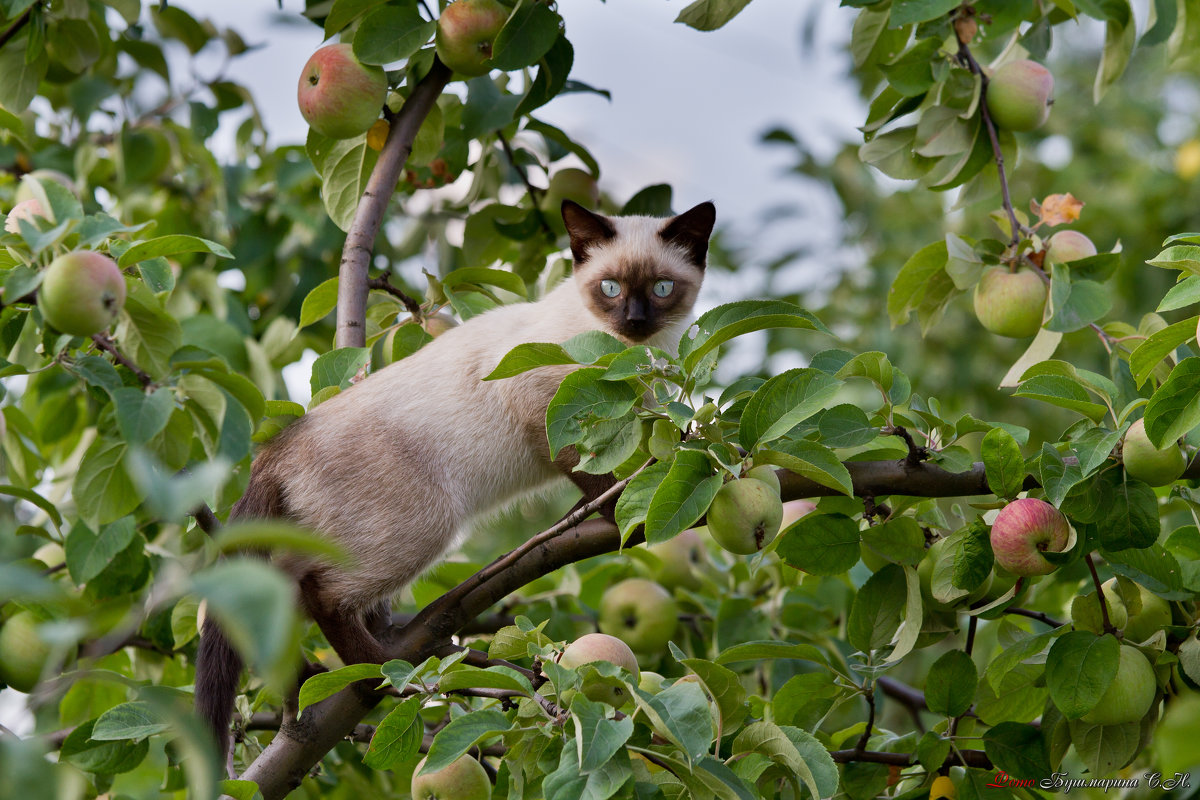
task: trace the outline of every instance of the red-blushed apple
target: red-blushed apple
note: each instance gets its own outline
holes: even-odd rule
[[[4,226],[5,232],[20,234],[19,220],[25,220],[33,224],[36,218],[49,219],[49,215],[39,200],[35,198],[30,198],[17,203],[7,215]]]
[[[816,504],[808,500],[794,500],[783,503],[783,515],[781,521],[781,529],[786,528],[807,514],[810,513],[816,509]]]
[[[1164,486],[1172,483],[1182,475],[1186,466],[1186,460],[1180,448],[1174,443],[1169,443],[1161,450],[1153,445],[1145,432],[1144,419],[1138,419],[1127,429],[1122,446],[1122,460],[1127,473],[1132,477],[1153,486]]]
[[[1153,704],[1156,691],[1156,680],[1154,670],[1145,655],[1135,647],[1123,644],[1120,648],[1119,665],[1116,675],[1096,706],[1081,717],[1082,721],[1096,725],[1117,725],[1141,720],[1149,711]]]
[[[488,800],[492,793],[492,785],[486,771],[479,761],[469,755],[464,754],[446,767],[431,773],[420,774],[427,759],[421,759],[414,771],[411,786],[411,795],[414,800]]]
[[[466,77],[476,77],[486,74],[490,69],[494,40],[512,12],[497,0],[456,0],[443,10],[438,20],[435,40],[436,52],[441,61],[454,72]]]
[[[44,670],[52,647],[38,635],[38,627],[45,620],[29,610],[21,610],[9,617],[0,628],[0,681],[22,693],[30,693],[38,682]]]
[[[425,317],[421,327],[432,337],[436,338],[452,328],[457,327],[458,323],[455,319],[447,314],[441,313],[436,313]]]
[[[602,595],[599,612],[599,627],[602,632],[621,639],[635,652],[650,655],[663,652],[675,631],[678,621],[678,608],[670,593],[656,582],[641,578],[629,578],[610,587]]]
[[[627,643],[616,637],[602,633],[591,633],[580,637],[571,643],[564,651],[558,662],[562,667],[576,669],[586,664],[603,661],[622,668],[631,673],[635,681],[640,681],[640,672],[636,656]],[[622,706],[629,699],[627,691],[620,685],[599,682],[585,687],[584,694],[588,699],[617,707]],[[564,702],[569,702],[569,698],[564,696]]]
[[[95,251],[76,251],[57,257],[48,267],[38,293],[38,306],[46,320],[58,330],[74,335],[88,336],[107,329],[115,320],[125,301],[126,287],[121,271],[111,258]]]
[[[1071,532],[1066,517],[1051,504],[1037,498],[1024,498],[1013,501],[1000,510],[991,528],[990,539],[997,564],[1012,574],[1024,577],[1049,574],[1058,568],[1043,556],[1043,552],[1061,552],[1066,546]]]
[[[708,552],[703,539],[695,529],[688,529],[668,541],[647,547],[648,551],[659,560],[659,565],[653,570],[653,576],[656,582],[668,590],[677,588],[696,589],[701,585],[697,572],[709,562]]]
[[[1015,338],[1024,338],[1034,335],[1041,326],[1048,291],[1045,284],[1035,272],[1028,270],[1012,272],[1003,267],[994,267],[984,272],[975,289],[973,300],[974,310],[981,324],[988,330],[999,335]]]
[[[997,68],[988,81],[986,93],[987,107],[993,121],[998,127],[1014,131],[1031,131],[1042,125],[1048,119],[1054,82],[1050,71],[1036,62],[1022,59],[1008,62]]]
[[[1063,230],[1054,234],[1047,240],[1044,260],[1045,264],[1070,262],[1096,255],[1098,251],[1094,243],[1085,235],[1077,231],[1069,230]]]
[[[750,478],[764,482],[769,486],[779,495],[781,489],[779,479],[774,467],[767,465],[760,465],[754,467],[747,471],[744,477]]]
[[[340,43],[326,46],[314,52],[303,68],[298,85],[298,103],[303,118],[318,133],[334,139],[346,139],[365,133],[379,117],[387,95],[387,78],[381,67],[362,65],[355,57],[350,44]]]
[[[754,554],[771,542],[779,531],[783,515],[783,508],[779,496],[773,488],[764,482],[751,478],[742,478],[725,483],[715,496],[707,512],[707,525],[715,541],[730,552],[742,555]]]

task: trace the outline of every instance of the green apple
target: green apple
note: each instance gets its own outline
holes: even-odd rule
[[[447,766],[437,771],[425,774],[420,773],[427,759],[421,759],[414,771],[411,786],[411,795],[414,800],[488,800],[492,793],[492,784],[484,767],[475,758],[465,754]]]
[[[762,481],[772,488],[778,495],[781,490],[780,481],[774,467],[767,465],[760,465],[754,467],[747,471],[744,477]]]
[[[1093,242],[1085,235],[1077,231],[1069,230],[1063,230],[1054,234],[1047,240],[1044,261],[1047,265],[1053,263],[1066,263],[1096,255],[1098,251]]]
[[[997,68],[988,81],[986,91],[986,104],[992,120],[998,127],[1014,131],[1030,131],[1039,127],[1048,119],[1054,82],[1050,71],[1040,64],[1033,61],[1023,59],[1008,62]]]
[[[46,211],[41,202],[35,198],[29,198],[16,204],[5,218],[4,229],[7,233],[20,234],[19,220],[25,220],[34,225],[37,218],[49,219],[50,215]]]
[[[678,609],[669,592],[656,582],[641,578],[630,578],[609,587],[601,598],[599,614],[599,627],[602,632],[621,639],[635,652],[647,654],[663,653],[678,624]]]
[[[112,259],[98,252],[81,250],[59,256],[48,267],[38,293],[38,305],[47,321],[58,330],[74,335],[87,336],[103,331],[112,325],[125,302],[126,288],[121,271]]]
[[[1012,272],[1003,267],[993,267],[984,272],[974,291],[973,304],[976,315],[984,328],[998,335],[1015,338],[1034,336],[1041,326],[1047,295],[1046,285],[1035,272],[1028,270]]]
[[[1085,595],[1076,596],[1072,601],[1070,608],[1070,617],[1075,628],[1098,634],[1104,633],[1103,620],[1097,593],[1093,591]],[[1124,629],[1129,619],[1127,609],[1119,594],[1106,589],[1104,596],[1110,622],[1115,629]]]
[[[46,620],[29,610],[21,610],[10,616],[0,629],[0,681],[20,692],[29,693],[37,684],[45,668],[51,652],[51,645],[40,637],[37,630],[40,624]]]
[[[697,572],[709,562],[708,552],[703,539],[695,529],[689,529],[669,540],[646,548],[661,562],[652,575],[659,584],[670,591],[677,588],[696,589],[701,585]]]
[[[558,663],[565,668],[577,669],[585,664],[604,661],[613,664],[630,672],[635,680],[640,681],[640,672],[635,654],[626,643],[617,637],[602,633],[591,633],[576,639],[564,651]],[[598,682],[585,687],[584,694],[588,699],[617,707],[623,706],[628,699],[628,694],[624,687],[615,683]],[[564,697],[564,701],[569,702],[569,698]]]
[[[1182,452],[1176,444],[1168,442],[1166,447],[1160,450],[1151,443],[1145,431],[1143,419],[1139,419],[1130,426],[1125,435],[1122,448],[1122,460],[1127,473],[1132,477],[1153,486],[1164,486],[1172,483],[1182,475],[1186,466],[1186,461]]]
[[[1143,642],[1165,627],[1172,624],[1172,612],[1168,601],[1131,580],[1123,577],[1116,577],[1106,582],[1103,586],[1106,596],[1110,593],[1121,597],[1128,611],[1128,623],[1124,626],[1123,634],[1126,641],[1135,642]]]
[[[996,562],[1000,567],[1017,576],[1046,575],[1058,568],[1043,556],[1042,552],[1061,552],[1069,541],[1070,531],[1066,517],[1048,502],[1034,498],[1024,498],[1013,501],[1000,510],[991,528],[990,539]]]
[[[316,51],[305,64],[299,80],[297,98],[302,116],[312,129],[325,136],[336,139],[348,139],[365,133],[379,117],[387,96],[387,77],[381,67],[361,64],[354,55],[351,44],[342,43],[326,46]]]
[[[494,39],[510,16],[510,10],[496,0],[456,0],[443,10],[438,20],[435,41],[437,54],[441,61],[453,71],[465,77],[477,77],[485,74],[490,70]]]
[[[730,552],[744,555],[756,553],[772,541],[779,531],[783,515],[783,508],[779,496],[771,486],[755,478],[744,478],[725,483],[717,493],[707,512],[707,525],[716,542]]]
[[[1156,681],[1154,671],[1148,660],[1141,651],[1131,645],[1121,645],[1118,672],[1094,709],[1082,716],[1082,721],[1096,725],[1118,725],[1137,721],[1143,718],[1152,707],[1156,691]]]
[[[638,682],[638,688],[643,691],[652,694],[656,694],[664,689],[665,679],[663,675],[653,671],[643,671]]]

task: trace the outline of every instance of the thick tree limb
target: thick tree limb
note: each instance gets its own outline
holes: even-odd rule
[[[339,272],[339,285],[335,347],[361,347],[365,345],[364,321],[368,292],[367,278],[375,241],[382,226],[383,218],[404,164],[409,156],[418,130],[450,78],[452,71],[435,58],[432,68],[416,85],[400,111],[392,118],[388,136],[359,204],[345,242]]]

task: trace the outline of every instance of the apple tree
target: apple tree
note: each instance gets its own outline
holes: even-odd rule
[[[1139,19],[1127,0],[859,0],[843,2],[853,76],[867,101],[861,141],[822,161],[784,129],[764,139],[797,152],[797,171],[845,209],[834,252],[866,254],[809,295],[741,298],[703,311],[672,351],[627,345],[602,332],[514,348],[487,378],[500,381],[546,365],[575,365],[546,411],[550,449],[577,448],[581,470],[618,478],[610,493],[584,505],[568,494],[520,504],[396,598],[383,664],[339,664],[320,632],[297,612],[291,583],[256,552],[295,549],[334,561],[343,556],[318,536],[288,524],[227,519],[247,483],[254,448],[319,404],[488,308],[535,298],[570,271],[558,205],[567,198],[610,213],[671,214],[673,190],[657,183],[624,198],[605,193],[586,141],[542,120],[542,107],[565,92],[604,93],[572,73],[573,47],[556,4],[542,0],[337,0],[308,3],[304,15],[332,41],[297,68],[299,105],[311,127],[304,146],[269,146],[252,96],[236,79],[247,43],[237,31],[166,3],[0,0],[0,207],[6,209],[0,311],[3,479],[0,496],[0,680],[23,707],[20,731],[0,728],[0,783],[22,797],[399,796],[481,798],[1034,797],[1042,781],[1136,779],[1146,793],[1185,784],[1200,726],[1198,465],[1200,262],[1200,226],[1182,197],[1199,193],[1200,139],[1166,145],[1171,98],[1199,92],[1195,16],[1184,2],[1153,0]],[[213,614],[250,665],[237,700],[232,753],[219,753],[191,710],[199,619]],[[680,11],[677,36],[704,36],[735,18],[747,0],[697,0]],[[218,75],[182,74],[170,54],[222,53]],[[291,400],[284,382],[312,349],[309,406]],[[736,266],[740,250],[718,235],[708,269]],[[763,364],[736,357],[750,336],[767,343]],[[211,152],[220,127],[234,132],[232,161]],[[1103,31],[1100,49],[1079,45],[1079,31]],[[783,277],[796,260],[785,254],[769,270]],[[1052,166],[1055,145],[1074,157]]]

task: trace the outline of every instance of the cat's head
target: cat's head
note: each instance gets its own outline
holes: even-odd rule
[[[567,199],[562,205],[562,214],[574,258],[574,279],[587,308],[619,337],[632,342],[640,342],[689,317],[703,279],[709,242],[715,219],[715,206],[710,202],[702,203],[677,216],[665,219],[642,216],[608,217],[591,212]]]

